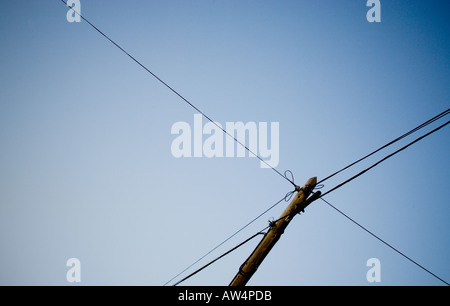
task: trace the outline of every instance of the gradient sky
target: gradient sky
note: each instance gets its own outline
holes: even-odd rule
[[[173,124],[181,120],[192,124],[196,112],[84,22],[70,24],[66,19],[67,8],[58,0],[7,0],[0,3],[0,246],[0,285],[74,285],[66,282],[67,260],[74,257],[81,261],[81,285],[162,285],[285,195],[293,187],[271,169],[261,169],[256,158],[173,158],[170,149],[174,136],[170,132]],[[81,0],[83,15],[214,120],[218,122],[280,122],[280,172],[290,169],[301,187],[313,175],[321,179],[374,150],[448,108],[450,92],[450,30],[448,1],[381,1],[381,24],[366,21],[366,0],[315,1],[215,0],[119,1]],[[449,165],[450,129],[446,127],[402,152],[326,197],[332,204],[444,280],[450,281]],[[294,220],[247,285],[440,285],[444,284],[375,239],[319,200]],[[227,285],[258,242],[254,240],[182,284],[189,285]],[[267,220],[278,217],[288,203],[283,202],[195,266],[200,267],[268,225]],[[326,191],[439,124],[429,127],[328,181],[322,190]],[[381,284],[366,281],[368,258],[378,258],[381,263]]]

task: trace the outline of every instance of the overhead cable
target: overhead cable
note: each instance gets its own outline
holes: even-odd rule
[[[83,16],[72,7],[68,5],[66,1],[61,0],[64,4],[72,10],[93,28],[136,63],[140,66],[147,72],[150,74],[167,88],[195,110],[201,114],[209,121],[222,131],[226,135],[232,139],[246,150],[275,172],[290,183],[295,187],[295,183],[290,180],[256,153],[252,151],[249,147],[240,141],[233,135],[232,135],[216,122],[214,121],[207,115],[177,91],[169,85],[129,53],[117,43]]]

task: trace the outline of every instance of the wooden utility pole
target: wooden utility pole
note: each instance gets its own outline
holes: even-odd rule
[[[266,256],[279,239],[287,226],[296,214],[302,211],[312,202],[320,197],[320,191],[315,193],[309,198],[308,197],[316,186],[318,178],[314,177],[309,179],[303,188],[297,186],[296,189],[297,193],[294,198],[278,219],[270,224],[270,228],[264,236],[253,252],[245,262],[240,267],[239,271],[231,282],[229,286],[244,286],[256,271]]]

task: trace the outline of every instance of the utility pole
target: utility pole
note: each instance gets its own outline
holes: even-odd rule
[[[253,252],[245,262],[241,266],[238,272],[230,284],[230,286],[244,286],[256,271],[259,266],[283,233],[285,229],[295,215],[304,210],[310,203],[319,198],[321,194],[320,191],[316,192],[309,199],[308,197],[316,186],[318,178],[314,177],[308,180],[303,188],[297,186],[296,189],[297,193],[294,198],[278,219],[270,223],[270,228],[264,236]]]

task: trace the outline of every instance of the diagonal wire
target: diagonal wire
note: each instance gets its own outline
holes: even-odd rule
[[[235,137],[229,133],[193,104],[165,82],[119,45],[108,36],[89,21],[72,7],[67,4],[64,0],[60,0],[99,33],[155,78],[166,87],[180,98],[191,107],[196,110],[228,136],[232,138],[236,142],[283,178],[289,182],[295,187],[297,187],[294,182],[281,173],[269,164],[263,159]],[[341,187],[347,183],[373,168],[385,160],[389,158],[413,144],[450,123],[450,120],[448,122],[414,141],[384,158],[375,164],[342,183],[325,193],[320,198],[337,211],[346,217],[351,221],[394,250],[432,275],[448,285],[449,284],[425,268],[396,249],[349,217],[325,200],[324,201],[323,196]],[[322,180],[318,184],[332,177],[385,148],[411,134],[449,113],[450,109],[438,115],[380,148],[376,150],[357,161],[345,167]],[[169,281],[166,284],[185,271],[237,234],[279,203],[286,198],[286,196],[273,205],[224,241]],[[254,238],[258,233],[248,239]],[[224,254],[227,255],[230,251]],[[247,239],[244,243],[248,241]],[[217,260],[223,256],[216,259]]]
[[[224,244],[239,233],[250,225],[270,210],[272,209],[280,203],[287,198],[290,193],[289,193],[284,197],[282,198],[260,214],[249,222],[234,233],[216,246],[208,252],[202,256],[190,265],[176,275],[166,282],[163,286],[167,285],[169,283],[183,273],[199,262],[218,248]]]
[[[355,175],[349,179],[334,187],[330,190],[324,193],[322,196],[324,196],[334,191],[339,188],[358,177],[375,167],[384,161],[409,147],[419,141],[439,130],[444,127],[450,123],[450,121],[447,121],[447,122],[438,127],[424,135],[416,139],[398,150],[388,155],[371,166],[367,168]]]
[[[354,223],[398,253],[415,264],[435,277],[448,285],[450,285],[439,277],[416,262],[389,244],[385,241],[368,230],[360,224],[348,216],[324,199],[322,198],[326,195],[336,190],[344,185],[360,176],[381,163],[386,160],[409,147],[414,144],[444,127],[450,123],[448,120],[447,122],[438,127],[424,135],[418,138],[396,151],[390,154],[374,164],[347,180],[340,184],[323,194],[320,198],[330,206]],[[234,236],[259,218],[268,211],[280,203],[284,199],[285,201],[288,197],[290,198],[295,190],[293,192],[289,192],[285,197],[281,199],[266,210],[251,221],[246,225],[217,246],[198,260],[174,277],[170,280],[163,285],[165,285],[187,270],[191,267],[209,254]],[[284,176],[287,177],[287,172],[291,174],[293,180],[292,172],[286,171]]]
[[[192,273],[187,276],[174,284],[173,286],[176,286],[193,276],[201,271],[218,260],[222,258],[235,250],[240,247],[254,238],[259,235],[264,234],[263,231],[269,227],[266,227],[266,228],[255,234],[241,243],[231,249],[218,257],[212,261],[208,263]]]
[[[447,285],[450,286],[450,284],[418,263],[388,243],[360,224],[343,212],[334,206],[322,197],[319,198],[332,208],[362,229],[374,237],[393,250],[402,256],[422,269],[427,272]]]
[[[254,235],[238,245],[207,264],[203,266],[186,277],[179,281],[172,286],[176,286],[182,282],[193,276],[202,270],[223,257],[241,246],[260,234],[264,234],[263,232],[274,224],[280,220],[290,216],[291,215],[283,215],[276,220],[270,221],[268,226],[267,226]],[[287,201],[291,198],[293,193],[299,190],[295,190],[292,192],[288,192],[285,197],[270,207],[237,232],[229,238],[226,241],[232,237],[257,219],[270,210],[278,204],[283,200]],[[167,282],[165,285],[184,272],[188,268]],[[319,193],[320,196],[320,190]],[[222,245],[225,241],[221,245]]]
[[[447,122],[418,138],[396,151],[390,154],[374,164],[355,175],[349,179],[331,189],[323,194],[320,199],[349,220],[380,241],[399,254],[427,272],[447,285],[450,286],[450,284],[418,263],[407,256],[378,236],[373,233],[337,208],[323,198],[326,195],[334,191],[363,174],[370,170],[389,158],[402,151],[419,141],[439,130],[444,127],[450,123],[448,120]]]
[[[139,61],[124,49],[107,35],[88,20],[78,12],[72,7],[68,5],[66,1],[61,0],[65,5],[78,15],[82,19],[86,22],[94,29],[103,36],[115,46],[146,71],[150,74],[167,88],[180,98],[191,107],[198,112],[203,115],[206,119],[212,123],[218,128],[226,135],[231,138],[251,154],[257,158],[263,163],[275,172],[280,176],[289,182],[295,187],[296,186],[294,182],[290,180],[266,161],[253,151],[246,145],[240,141],[233,135],[232,135],[216,122],[214,121],[202,111],[182,95],[159,77]]]
[[[393,140],[385,145],[365,156],[356,161],[341,169],[332,174],[317,183],[319,184],[327,180],[345,170],[360,162],[387,147],[412,134],[437,120],[449,114],[450,113],[450,109],[448,109],[443,112],[439,114],[418,126],[404,134]]]

